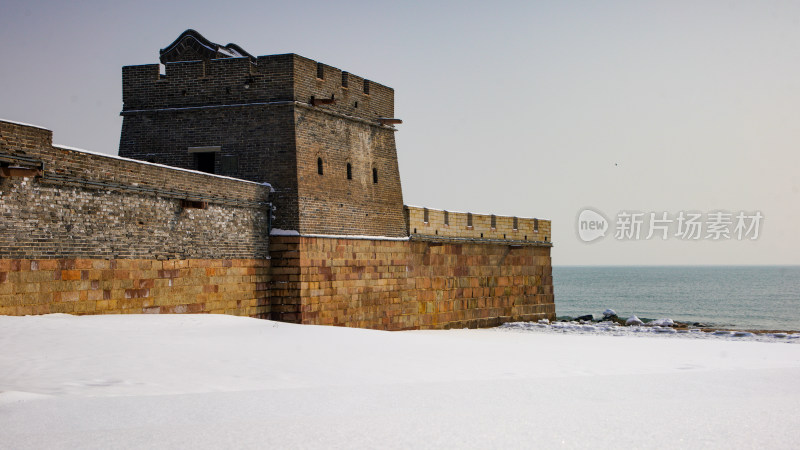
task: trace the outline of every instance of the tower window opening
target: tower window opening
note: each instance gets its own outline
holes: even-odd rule
[[[323,162],[321,158],[322,157],[318,157],[317,162],[317,167],[318,173],[319,175],[323,175]]]
[[[366,94],[370,94],[370,81],[368,80],[364,80],[363,85],[363,93]]]
[[[341,84],[343,88],[348,88],[349,78],[349,73],[347,72],[342,72],[342,75]]]
[[[539,230],[539,226],[538,219],[534,218],[534,232],[538,232]]]
[[[324,67],[322,63],[317,63],[317,75],[316,75],[318,79],[324,79]]]
[[[423,213],[424,218],[423,219],[424,223],[426,223],[426,225],[429,221],[429,212],[428,208],[424,208]]]
[[[467,225],[468,227],[472,227],[473,225],[473,217],[472,213],[467,213]]]
[[[496,217],[495,215],[491,215],[491,227],[492,229],[496,229]]]
[[[373,168],[372,171],[373,183],[376,184],[378,183],[378,172],[376,168]]]
[[[215,172],[215,168],[216,152],[201,152],[199,153],[195,153],[195,158],[196,170],[203,172],[214,174]]]
[[[518,219],[517,217],[513,217],[513,230],[518,230]]]
[[[351,163],[347,163],[346,170],[347,179],[350,180],[352,180],[352,167]]]
[[[444,211],[444,224],[445,226],[449,226],[449,213],[448,211]]]

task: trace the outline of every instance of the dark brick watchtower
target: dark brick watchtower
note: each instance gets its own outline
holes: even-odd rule
[[[235,44],[219,45],[208,40],[194,30],[187,30],[160,52],[160,61],[165,67],[165,74],[160,74],[159,65],[153,64],[123,67],[123,122],[119,154],[126,157],[261,182],[269,182],[275,189],[275,227],[296,230],[303,234],[407,236],[394,135],[394,89],[294,54],[253,56]]]

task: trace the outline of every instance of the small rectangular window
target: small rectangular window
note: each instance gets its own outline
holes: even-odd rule
[[[538,219],[534,218],[534,232],[538,232],[539,230],[539,226]]]
[[[195,165],[196,170],[203,172],[214,174],[215,172],[215,160],[216,152],[203,152],[201,153],[194,153]]]
[[[378,183],[378,173],[376,168],[374,168],[372,169],[373,179],[373,183],[376,184]]]
[[[448,211],[444,211],[444,225],[449,226],[449,215]]]
[[[197,201],[185,199],[181,199],[180,202],[181,207],[185,209],[207,209],[208,203],[204,201]]]
[[[491,228],[496,229],[496,217],[495,215],[491,215]]]
[[[513,217],[513,230],[518,230],[518,219],[517,217]]]
[[[426,223],[426,225],[429,221],[429,210],[426,208],[424,208],[423,213],[424,218],[423,219],[424,223]]]
[[[320,79],[324,79],[324,67],[322,63],[317,63],[317,78]]]
[[[347,72],[342,72],[342,76],[341,83],[343,88],[347,88],[348,87],[349,79],[349,73]]]
[[[468,227],[472,227],[473,225],[473,218],[472,213],[467,213],[467,225]]]
[[[363,85],[363,90],[364,94],[369,94],[370,92],[370,81],[368,80],[364,80]]]

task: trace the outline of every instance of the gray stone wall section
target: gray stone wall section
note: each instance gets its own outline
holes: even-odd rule
[[[120,155],[130,158],[189,169],[198,169],[196,155],[189,152],[189,147],[220,146],[215,158],[215,173],[256,182],[269,182],[275,190],[273,200],[277,206],[275,227],[285,229],[296,229],[298,225],[297,180],[293,105],[254,105],[241,107],[143,112],[124,116],[120,146]],[[223,158],[235,157],[235,167],[231,169],[223,164]]]
[[[263,185],[55,147],[51,145],[52,133],[47,130],[0,121],[0,155],[11,155],[41,162],[44,166],[43,175],[35,178],[0,178],[0,258],[29,259],[70,258],[136,258],[169,259],[210,258],[219,259],[256,259],[269,257],[268,239],[270,188]],[[205,209],[194,208],[183,200],[205,202]]]

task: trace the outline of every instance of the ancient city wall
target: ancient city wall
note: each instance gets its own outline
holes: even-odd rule
[[[311,236],[268,236],[270,188],[265,185],[52,146],[52,132],[35,127],[0,121],[0,213],[3,219],[0,243],[0,314],[38,314],[58,312],[82,314],[215,312],[312,324],[352,326],[390,330],[490,326],[508,321],[553,318],[554,311],[550,257],[550,221],[449,212],[445,223],[444,211],[412,207],[405,208],[406,228],[398,230],[401,237],[364,239]],[[344,173],[328,173],[337,183],[346,186]],[[381,222],[381,217],[365,218],[363,223]]]
[[[550,246],[525,245],[513,246],[494,243],[445,243],[425,241],[354,239],[292,236],[273,236],[273,271],[279,265],[286,268],[284,273],[273,275],[273,282],[283,286],[281,306],[273,298],[274,318],[308,324],[349,326],[390,330],[495,326],[505,322],[555,317],[550,254]]]
[[[0,121],[0,217],[0,314],[85,313],[212,312],[265,317],[269,312],[267,285],[269,278],[269,186],[52,146],[52,133],[46,129]]]

